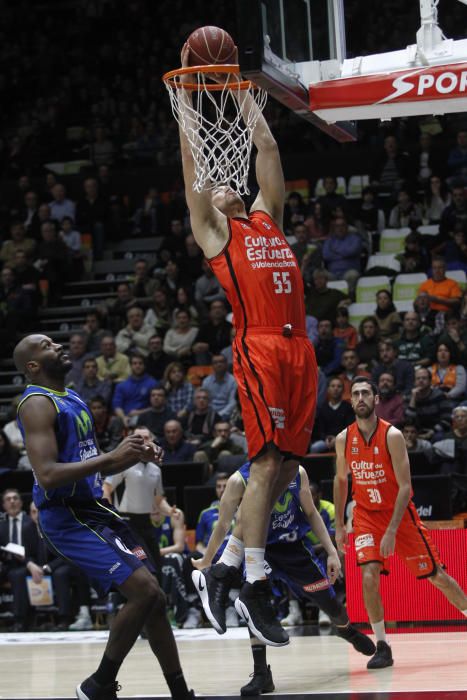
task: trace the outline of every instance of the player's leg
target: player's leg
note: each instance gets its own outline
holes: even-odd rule
[[[387,644],[384,617],[384,610],[380,593],[380,579],[382,564],[378,561],[369,561],[361,566],[363,595],[365,607],[367,611],[370,623],[376,639],[377,647],[376,653],[368,663],[367,668],[372,669],[381,668],[393,665],[391,647]]]
[[[455,579],[450,576],[439,566],[437,565],[436,574],[428,579],[432,584],[442,592],[452,605],[462,612],[465,617],[467,617],[467,597],[465,593],[461,588]]]
[[[241,688],[240,692],[241,696],[256,696],[265,693],[273,692],[275,688],[270,667],[267,663],[266,652],[266,645],[255,637],[249,629],[250,643],[253,659],[254,668],[249,682]]]

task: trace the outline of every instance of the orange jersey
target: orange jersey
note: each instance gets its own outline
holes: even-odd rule
[[[345,458],[351,472],[353,489],[352,494],[357,505],[367,510],[392,510],[399,491],[399,487],[395,475],[391,456],[387,444],[387,431],[392,427],[390,423],[378,418],[377,427],[367,444],[358,427],[357,421],[353,423],[347,428],[345,450]]]
[[[270,216],[265,212],[257,210],[249,214],[249,219],[241,218],[228,219],[230,236],[225,248],[208,262],[223,288],[232,307],[234,324],[237,329],[272,328],[281,328],[289,323],[296,330],[305,331],[304,286],[298,263],[284,235]]]

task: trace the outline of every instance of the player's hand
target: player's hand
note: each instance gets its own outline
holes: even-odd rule
[[[174,519],[178,519],[181,517],[182,513],[183,512],[174,505],[171,509],[170,516],[176,518]]]
[[[335,534],[336,544],[339,551],[345,553],[347,548],[348,542],[348,535],[344,527],[337,527],[336,525],[336,530]]]
[[[191,559],[192,567],[200,571],[207,568],[211,565],[211,561],[210,561],[204,556],[196,559],[192,558]]]
[[[111,454],[114,468],[118,471],[122,471],[140,461],[148,462],[154,459],[152,451],[149,446],[145,446],[143,437],[139,435],[130,435],[123,440]]]
[[[380,545],[380,552],[383,557],[386,558],[390,556],[394,553],[396,536],[392,531],[387,530],[383,536]]]
[[[332,586],[334,584],[338,577],[341,572],[341,565],[337,551],[332,554],[328,555],[327,562],[327,575]]]

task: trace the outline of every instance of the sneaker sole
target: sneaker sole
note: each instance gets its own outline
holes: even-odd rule
[[[251,619],[250,615],[246,606],[238,597],[235,601],[235,608],[238,614],[244,621],[248,626],[250,630],[255,636],[255,637],[261,641],[265,644],[270,646],[279,647],[285,646],[289,644],[290,640],[288,639],[284,642],[277,642],[266,638],[255,626]]]
[[[260,694],[272,693],[275,689],[275,687],[274,683],[270,684],[272,685],[262,689],[257,692],[247,692],[249,691],[244,692],[242,687],[240,691],[241,698],[242,697],[256,697]]]
[[[394,661],[392,659],[390,662],[386,663],[383,665],[373,666],[369,666],[367,663],[367,669],[370,670],[379,670],[383,668],[387,668],[392,666],[394,665]]]
[[[76,687],[76,696],[78,699],[79,700],[90,700],[88,696],[81,690],[81,684]]]
[[[221,627],[212,612],[209,605],[209,595],[208,595],[206,579],[202,572],[197,570],[192,572],[192,580],[203,606],[204,611],[211,625],[219,635],[225,634],[226,630]]]

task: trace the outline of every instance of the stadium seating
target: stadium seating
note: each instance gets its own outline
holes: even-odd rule
[[[424,273],[410,273],[408,274],[400,274],[396,276],[393,288],[393,296],[394,302],[399,301],[413,301],[417,296],[420,285],[427,280],[427,275]]]
[[[389,277],[384,275],[374,276],[362,277],[358,280],[356,290],[356,302],[361,303],[372,302],[373,306],[373,311],[376,303],[375,298],[376,293],[383,288],[391,292],[391,283]]]
[[[374,315],[376,303],[375,302],[355,303],[351,304],[348,308],[349,312],[349,321],[354,327],[358,329],[358,327],[363,318]]]
[[[380,252],[383,254],[397,254],[403,252],[405,247],[405,239],[410,232],[410,228],[402,228],[398,229],[384,229],[381,234],[380,243]]]

